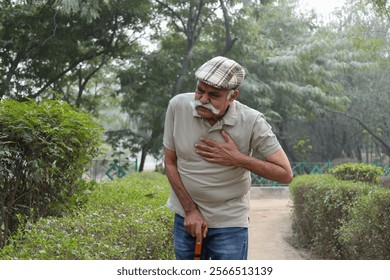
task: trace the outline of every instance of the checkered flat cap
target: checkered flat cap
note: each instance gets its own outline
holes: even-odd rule
[[[243,67],[235,61],[221,56],[213,58],[205,63],[200,67],[196,70],[195,75],[197,79],[217,88],[233,89],[237,89],[240,85],[244,79],[245,71]]]

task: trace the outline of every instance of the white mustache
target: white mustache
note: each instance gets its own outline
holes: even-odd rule
[[[212,113],[217,115],[218,114],[220,113],[220,110],[217,109],[212,105],[210,103],[204,104],[198,100],[194,100],[193,105],[194,103],[195,108],[198,107],[202,107],[207,109],[211,111],[212,111]]]

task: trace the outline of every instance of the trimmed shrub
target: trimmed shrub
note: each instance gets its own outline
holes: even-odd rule
[[[169,195],[169,183],[165,176],[159,173],[136,173],[124,178],[99,184],[88,196],[88,201],[82,206],[80,210],[63,217],[50,217],[41,219],[35,223],[28,223],[19,228],[18,232],[10,240],[10,244],[0,250],[0,258],[4,259],[65,260],[137,260],[174,259],[173,242],[173,213],[164,206]]]
[[[318,258],[325,259],[342,259],[346,258],[343,246],[338,237],[341,225],[350,219],[350,208],[354,206],[358,197],[368,193],[373,187],[363,183],[356,183],[349,181],[342,181],[337,179],[331,175],[327,174],[323,175],[306,175],[296,177],[290,185],[290,191],[293,201],[293,228],[300,243],[312,251]]]
[[[80,179],[91,159],[96,156],[101,140],[102,128],[95,123],[89,114],[77,112],[68,105],[55,101],[45,101],[39,104],[32,101],[22,102],[3,100],[0,104],[0,207],[0,224],[1,228],[0,237],[0,247],[5,246],[8,235],[16,230],[19,222],[17,214],[35,219],[48,215],[56,214],[59,205],[65,203],[73,194],[87,187]]]
[[[373,165],[349,163],[350,164],[343,164],[331,169],[330,172],[332,174],[337,178],[341,180],[349,180],[359,182],[374,183],[378,183],[380,176],[384,175],[383,167]]]
[[[349,259],[359,259],[390,260],[390,191],[385,189],[376,189],[368,194],[359,198],[354,207],[350,209],[350,220],[341,227],[340,232],[341,239],[344,245],[346,254]]]

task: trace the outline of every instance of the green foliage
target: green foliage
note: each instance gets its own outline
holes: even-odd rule
[[[328,173],[327,175],[308,175],[296,177],[290,186],[290,190],[294,205],[293,212],[293,227],[301,244],[313,252],[315,256],[321,259],[377,259],[386,260],[390,259],[390,190],[359,182],[339,180]]]
[[[375,8],[378,13],[380,14],[389,16],[390,14],[390,2],[389,4],[388,0],[370,0],[366,2],[368,2],[374,5]]]
[[[0,237],[0,247],[5,244],[8,234],[14,231],[18,224],[16,214],[31,215],[30,209],[33,209],[34,219],[50,214],[57,214],[60,205],[65,202],[74,194],[81,190],[88,189],[87,185],[80,180],[89,162],[97,155],[99,146],[101,144],[102,128],[95,123],[90,115],[74,111],[69,105],[54,101],[45,101],[40,104],[33,102],[21,102],[5,100],[0,103],[0,191],[1,195],[0,206],[3,210],[0,215],[0,223],[3,228]]]
[[[293,201],[294,206],[293,211],[293,226],[299,241],[307,247],[320,258],[325,259],[341,259],[345,258],[342,244],[338,237],[338,232],[340,228],[349,218],[349,210],[356,202],[356,198],[369,192],[371,187],[362,183],[356,183],[349,181],[342,181],[338,180],[331,175],[327,174],[325,175],[307,175],[296,177],[290,185],[290,191]]]
[[[336,50],[350,48],[350,44],[344,41],[340,42],[334,33],[329,30],[318,29],[313,32],[313,19],[306,16],[297,17],[296,12],[297,1],[279,1],[277,5],[271,5],[263,8],[258,18],[252,13],[258,13],[251,8],[245,11],[249,14],[243,23],[248,33],[243,32],[240,36],[245,36],[245,41],[262,40],[258,42],[253,42],[254,47],[249,49],[250,54],[245,55],[245,66],[250,74],[241,89],[241,97],[248,104],[264,112],[272,124],[279,124],[292,120],[313,118],[322,115],[327,108],[338,109],[344,109],[349,100],[342,96],[342,85],[337,77],[344,69],[339,65],[352,66],[344,60],[348,58],[335,55]],[[275,130],[282,130],[283,126],[277,125]],[[253,36],[254,31],[260,35]]]
[[[194,87],[194,70],[207,59],[217,55],[225,55],[240,62],[247,70],[246,80],[240,90],[239,100],[264,113],[292,161],[330,161],[343,155],[363,161],[362,156],[380,152],[390,154],[389,149],[379,149],[389,146],[389,101],[388,94],[390,69],[389,64],[388,19],[374,15],[372,5],[355,5],[356,1],[347,1],[345,6],[332,16],[333,22],[319,25],[315,14],[300,12],[298,0],[236,1],[209,1],[75,0],[0,1],[0,97],[19,99],[26,97],[57,98],[110,119],[131,120],[109,136],[114,144],[120,142],[133,153],[144,152],[160,158],[162,149],[163,118],[168,98],[174,93],[192,91]],[[380,138],[369,139],[357,131],[361,128],[359,123],[338,115],[329,114],[329,110],[342,111],[358,118]],[[384,0],[371,0],[381,10],[385,10]],[[117,118],[119,107],[129,116]],[[301,141],[304,134],[311,135],[309,140]]]
[[[341,180],[347,180],[364,182],[369,183],[378,183],[380,176],[384,175],[383,167],[373,165],[349,163],[350,164],[343,164],[331,169],[330,172],[337,178]]]
[[[99,184],[88,196],[88,200],[78,212],[59,218],[51,217],[39,220],[36,224],[28,223],[11,239],[11,244],[0,250],[0,259],[31,259],[106,260],[174,259],[172,233],[173,215],[165,206],[166,201],[169,194],[169,184],[165,176],[159,173],[138,173],[124,178]]]
[[[165,113],[168,102],[171,97],[171,89],[166,79],[170,76],[172,81],[177,70],[175,66],[169,64],[172,58],[168,55],[151,54],[146,57],[142,58],[138,61],[138,67],[129,67],[127,71],[121,73],[119,77],[121,81],[121,92],[124,94],[121,106],[125,112],[129,115],[133,124],[132,129],[125,130],[108,133],[108,141],[113,145],[118,142],[124,148],[128,148],[135,152],[145,150],[149,153],[157,157],[161,152],[161,148],[163,130]]]
[[[88,1],[70,0],[60,0],[55,2],[55,5],[59,7],[57,8],[67,14],[78,14],[78,13],[89,21],[99,18],[99,11],[103,6],[108,5],[110,1],[108,0],[92,0]]]
[[[350,220],[341,227],[340,232],[340,238],[345,246],[345,250],[348,254],[348,259],[375,259],[390,260],[390,190],[378,189],[364,196],[360,197],[357,201],[355,206],[350,211]]]
[[[113,59],[120,58],[137,49],[138,45],[134,37],[144,30],[145,24],[149,21],[150,5],[149,1],[133,0],[129,1],[117,0],[90,0],[86,1],[70,0],[55,1],[10,1],[0,1],[0,80],[0,97],[4,96],[15,99],[20,99],[26,96],[30,98],[41,97],[47,97],[52,89],[63,96],[66,101],[78,104],[85,88],[95,74]],[[100,87],[107,86],[102,82]],[[94,94],[98,93],[97,89]]]
[[[309,137],[306,134],[305,137],[303,139],[299,139],[294,145],[293,147],[294,151],[298,156],[304,160],[312,151],[313,147]]]

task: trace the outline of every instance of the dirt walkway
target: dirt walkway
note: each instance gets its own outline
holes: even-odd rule
[[[291,202],[288,195],[288,190],[285,189],[283,192],[277,191],[264,192],[252,194],[251,204],[249,238],[249,245],[248,260],[300,260],[309,258],[305,253],[292,247],[288,241],[292,237],[291,220]]]

